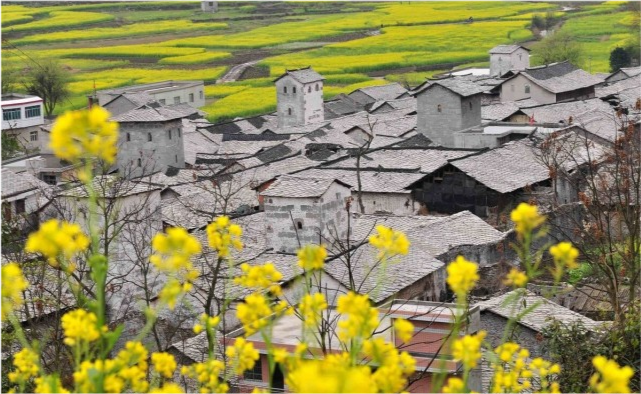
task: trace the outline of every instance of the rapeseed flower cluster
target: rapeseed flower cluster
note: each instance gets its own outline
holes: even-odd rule
[[[537,206],[524,203],[520,203],[511,213],[511,219],[515,224],[515,230],[521,237],[526,234],[530,234],[533,230],[542,225],[545,221],[545,217],[539,214]]]
[[[1,274],[2,282],[2,305],[2,320],[5,320],[9,315],[23,303],[22,292],[27,289],[29,284],[24,277],[22,271],[17,263],[9,263],[2,266]]]
[[[225,216],[221,216],[207,226],[206,230],[210,247],[217,251],[220,258],[225,258],[229,257],[231,248],[235,249],[239,251],[244,247],[240,239],[242,235],[242,228],[235,224],[231,223],[229,217]]]
[[[164,394],[172,394],[183,393],[182,387],[180,385],[173,383],[165,383],[164,385],[158,388],[155,388],[149,391],[149,393]]]
[[[450,263],[447,267],[447,283],[452,290],[457,296],[459,298],[464,299],[469,292],[473,289],[479,279],[478,271],[478,266],[474,263],[467,260],[462,256],[458,256],[455,261]]]
[[[505,281],[504,279],[504,284],[518,288],[523,287],[528,283],[528,276],[522,271],[516,268],[512,268],[506,276]]]
[[[99,158],[110,164],[114,163],[117,151],[118,133],[118,123],[109,121],[110,113],[98,105],[90,109],[67,112],[57,118],[51,131],[51,141],[50,146],[56,156],[67,161],[75,163],[85,159]]]
[[[76,255],[86,250],[90,244],[90,240],[82,231],[79,225],[53,219],[43,223],[37,232],[31,233],[28,238],[25,247],[25,251],[33,253],[40,253],[48,259],[49,264],[54,267],[58,267],[62,257],[69,261]],[[68,271],[73,271],[73,263],[62,268]]]
[[[404,319],[396,318],[393,323],[395,331],[398,338],[403,342],[409,342],[413,336],[414,328],[412,323]]]
[[[494,371],[492,389],[492,393],[507,393],[520,392],[524,390],[530,390],[533,386],[533,381],[536,376],[538,383],[538,392],[545,393],[558,393],[560,388],[558,382],[552,380],[554,376],[560,373],[560,368],[558,364],[554,364],[539,357],[532,360],[528,363],[530,355],[529,351],[512,342],[506,342],[495,349],[494,353],[497,355],[500,362],[493,365]]]
[[[183,366],[181,369],[181,374],[192,379],[196,379],[200,386],[200,393],[225,393],[229,391],[229,386],[218,378],[224,373],[225,368],[225,364],[221,361],[214,359],[210,359],[204,362],[192,364],[189,366]]]
[[[34,392],[39,394],[58,393],[65,394],[70,392],[64,388],[61,382],[59,377],[54,375],[46,375],[35,379],[35,385]]]
[[[259,352],[254,348],[252,343],[245,340],[245,339],[241,337],[236,339],[234,345],[227,348],[226,350],[226,354],[230,359],[230,363],[233,367],[236,374],[241,375],[247,370],[252,369],[256,361],[259,360]]]
[[[596,371],[590,379],[590,386],[595,392],[602,393],[630,393],[629,382],[634,374],[634,370],[628,366],[621,367],[615,360],[609,360],[605,357],[601,356],[597,356],[593,358],[592,363]]]
[[[309,360],[301,361],[297,368],[289,372],[286,377],[286,382],[288,386],[293,392],[306,393],[377,393],[378,389],[372,377],[371,371],[368,366],[351,366],[335,362],[333,356],[329,355],[323,360]]]
[[[65,338],[64,343],[70,346],[74,346],[80,343],[88,343],[96,341],[100,338],[100,331],[97,325],[97,316],[92,312],[88,312],[83,309],[77,309],[63,315],[61,322]]]
[[[550,255],[552,255],[556,266],[565,268],[569,269],[573,269],[577,267],[576,259],[577,259],[579,255],[579,251],[569,242],[561,242],[549,248]]]
[[[13,363],[15,370],[9,373],[8,377],[11,382],[20,384],[22,386],[28,382],[32,378],[37,376],[39,372],[39,356],[32,350],[28,348],[24,348],[14,355]]]
[[[468,370],[476,368],[478,361],[481,357],[481,344],[487,333],[484,331],[480,331],[474,335],[467,335],[454,341],[452,348],[452,355],[454,360],[462,362],[463,366]]]
[[[324,296],[322,293],[315,293],[313,294],[305,294],[302,298],[299,305],[299,309],[302,316],[304,324],[309,328],[317,327],[322,318],[321,314],[328,306]]]
[[[199,317],[199,322],[194,325],[193,330],[197,335],[204,330],[202,329],[207,329],[208,331],[212,329],[218,325],[220,321],[220,316],[210,316],[204,313]]]
[[[363,341],[363,351],[364,355],[372,360],[378,367],[372,376],[379,392],[401,392],[407,383],[407,377],[414,373],[416,364],[415,360],[405,351],[399,352],[397,348],[391,343],[386,342],[381,338],[371,338]]]
[[[465,391],[465,383],[461,378],[455,377],[450,377],[447,382],[447,383],[442,389],[443,393],[449,394],[450,393],[464,393]]]
[[[153,366],[157,373],[166,378],[171,378],[176,370],[177,365],[173,355],[165,352],[152,353],[151,359]]]
[[[385,259],[397,255],[406,255],[409,250],[410,243],[404,233],[378,224],[375,228],[377,233],[369,237],[369,243],[379,251],[377,257],[379,259]]]
[[[347,342],[353,339],[364,338],[369,338],[372,334],[379,324],[378,315],[378,311],[370,305],[369,297],[366,295],[359,295],[351,291],[346,295],[339,297],[337,304],[337,311],[342,315],[348,317],[338,322],[339,331],[338,336],[342,341]]]
[[[243,274],[241,276],[234,279],[234,283],[235,283],[249,289],[260,289],[269,290],[274,296],[279,296],[282,292],[280,287],[277,283],[282,279],[282,274],[278,271],[277,271],[273,263],[269,263],[259,266],[251,266],[246,263],[241,264],[240,268]]]
[[[261,293],[256,292],[249,295],[245,298],[244,302],[239,304],[237,308],[237,317],[242,324],[247,336],[251,335],[268,325],[269,322],[267,318],[273,314],[277,316],[281,315],[288,310],[288,306],[285,301],[281,301],[272,307],[270,300]]]
[[[320,245],[306,245],[297,251],[298,265],[306,271],[319,270],[323,268],[325,260],[327,256],[327,252],[324,246]]]

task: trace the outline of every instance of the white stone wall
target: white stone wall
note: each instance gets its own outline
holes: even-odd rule
[[[545,90],[522,75],[519,75],[505,82],[501,86],[501,94],[500,92],[501,102],[514,101],[529,98],[531,98],[541,104],[548,104],[556,102],[556,95]],[[526,86],[529,86],[529,93],[526,92]]]
[[[26,127],[39,126],[44,124],[44,110],[42,101],[35,102],[16,105],[3,105],[1,109],[20,109],[20,119],[16,119],[5,121],[3,116],[2,127],[2,131],[22,128]],[[25,109],[27,107],[31,107],[34,106],[40,106],[40,115],[33,117],[27,117]]]
[[[522,48],[520,48],[510,54],[490,54],[490,75],[495,76],[500,76],[511,70],[524,70],[530,66],[528,51]]]
[[[323,87],[322,81],[315,82],[310,84],[302,84],[290,76],[286,76],[276,81],[278,128],[305,125],[311,123],[315,123],[324,120]]]
[[[410,193],[363,193],[363,204],[365,208],[365,214],[374,214],[378,212],[388,212],[394,215],[404,216],[405,215],[413,215],[417,213],[419,206],[412,198]],[[351,207],[355,207],[358,211],[357,193],[353,192],[354,202]]]
[[[152,91],[147,91],[147,93],[151,94],[156,101],[163,102],[167,105],[171,105],[176,104],[175,98],[179,98],[179,103],[186,103],[193,107],[201,107],[205,105],[204,88],[204,84],[199,85],[188,87],[178,88],[171,90],[164,90],[156,92]],[[191,93],[193,96],[193,102],[190,97]]]

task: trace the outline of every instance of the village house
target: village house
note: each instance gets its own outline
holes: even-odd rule
[[[46,196],[50,186],[35,177],[31,174],[27,172],[16,173],[6,168],[2,168],[2,219],[4,224],[12,227],[19,231],[30,230],[37,227],[39,220],[38,214],[41,208],[48,203]]]
[[[2,124],[2,135],[15,137],[20,145],[28,151],[38,151],[44,147],[40,133],[40,126],[45,124],[43,106],[43,99],[37,96],[3,92],[0,103],[3,115]]]
[[[490,50],[490,69],[489,74],[492,76],[496,76],[500,77],[510,71],[514,70],[519,71],[524,70],[530,67],[529,53],[530,49],[524,47],[519,45],[498,45]]]
[[[104,106],[119,96],[127,93],[144,94],[151,96],[156,101],[163,105],[178,104],[185,103],[196,108],[201,107],[205,105],[204,89],[204,81],[176,81],[170,80],[159,82],[136,85],[119,88],[100,90],[96,92],[96,97],[99,105]]]
[[[286,72],[274,81],[276,86],[277,98],[278,127],[281,128],[306,125],[310,123],[316,123],[324,120],[323,85],[324,78],[310,67],[294,70],[286,70]]]
[[[500,98],[501,102],[510,101],[515,101],[530,98],[541,104],[548,104],[573,100],[582,100],[595,97],[595,86],[603,82],[601,78],[594,76],[583,70],[576,67],[568,62],[563,62],[528,68],[521,71],[510,71],[504,75],[505,79],[495,90],[500,91]]]
[[[610,83],[619,81],[623,80],[637,76],[641,74],[641,66],[637,66],[635,67],[623,67],[607,76],[604,81],[606,83]]]

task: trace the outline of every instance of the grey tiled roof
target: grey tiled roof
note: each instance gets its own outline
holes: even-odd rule
[[[574,120],[578,116],[586,112],[603,111],[612,112],[610,105],[598,98],[586,100],[552,104],[527,108],[523,108],[522,111],[529,116],[534,116],[535,122],[553,123],[557,123],[563,120],[567,125],[571,116]]]
[[[403,94],[409,92],[404,87],[397,83],[392,83],[390,84],[361,88],[354,91],[359,91],[369,96],[376,101],[381,100],[392,100],[397,98]]]
[[[260,193],[264,196],[279,197],[312,198],[322,196],[334,182],[344,183],[344,186],[350,187],[342,181],[338,181],[337,179],[294,176],[288,175],[282,175],[266,189]]]
[[[441,86],[461,96],[466,97],[482,93],[488,89],[466,78],[451,77],[437,80],[430,80],[417,87],[411,94],[415,96],[420,94],[435,85]]]
[[[549,91],[553,93],[560,93],[593,86],[603,82],[601,79],[583,70],[579,69],[568,62],[561,62],[527,69],[518,73],[523,75],[528,79]]]
[[[288,75],[292,77],[301,83],[305,84],[314,82],[324,80],[324,78],[310,67],[303,68],[294,70],[286,70],[286,72],[275,80],[276,81]]]
[[[404,172],[374,171],[369,170],[365,171],[361,171],[361,182],[363,192],[376,193],[410,193],[405,188],[420,179],[426,175],[415,172]],[[358,184],[357,177],[357,172],[354,170],[312,168],[296,173],[297,176],[306,177],[339,179],[351,185],[356,189]]]
[[[106,175],[102,176],[97,176],[92,180],[93,188],[99,197],[115,198],[128,196],[143,193],[147,193],[152,191],[161,189],[160,185],[144,182],[135,182],[127,180],[111,175]],[[60,193],[61,196],[72,197],[88,197],[87,188],[83,184]]]
[[[549,179],[549,171],[538,159],[529,139],[511,142],[489,151],[449,162],[454,166],[484,185],[500,193],[508,193],[539,182]]]
[[[38,189],[44,190],[51,187],[27,172],[24,172],[17,174],[10,170],[3,168],[2,171],[2,199],[23,193]]]
[[[195,164],[197,153],[203,153],[211,154],[217,152],[220,144],[216,142],[211,133],[197,128],[198,123],[188,119],[183,119],[183,126],[182,130],[185,158],[185,162],[191,165]]]
[[[592,320],[544,298],[524,289],[519,289],[485,301],[475,304],[480,307],[481,312],[489,311],[509,319],[510,315],[516,315],[524,309],[534,305],[538,305],[533,311],[527,314],[519,320],[519,323],[537,332],[541,332],[546,327],[555,319],[565,324],[571,324],[577,322],[581,322],[583,326],[591,330],[597,329],[603,323]],[[519,302],[513,305],[508,299],[516,297],[518,291],[526,293],[522,297],[518,298]]]
[[[507,118],[521,109],[516,103],[512,102],[500,102],[482,106],[481,111],[482,119],[494,121],[501,121]]]
[[[521,48],[525,49],[529,51],[531,51],[527,48],[523,47],[519,45],[498,45],[493,48],[488,52],[491,54],[508,54],[512,53],[518,49]]]
[[[187,117],[198,112],[195,108],[191,107],[187,108],[183,106],[167,107],[159,107],[141,106],[143,107],[136,108],[111,118],[111,120],[121,123],[130,122],[163,122]]]

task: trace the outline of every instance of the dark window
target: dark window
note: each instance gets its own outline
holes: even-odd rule
[[[148,141],[151,142],[152,141],[152,137],[151,133],[148,133]]]
[[[469,109],[472,110],[473,109],[473,105],[472,102],[469,102]]]
[[[181,135],[181,128],[178,128],[178,136],[180,139]]]
[[[25,117],[28,118],[37,117],[41,115],[41,109],[40,105],[35,105],[37,106],[33,106],[25,107]]]
[[[175,162],[178,163],[178,157],[179,156],[175,155]]]
[[[159,102],[160,104],[164,105],[166,104],[166,100],[164,99],[160,99]]]
[[[255,380],[262,380],[262,364],[260,358],[258,361],[254,363],[254,367],[252,369],[245,371],[244,375],[244,379]]]
[[[25,200],[26,199],[15,200],[15,212],[18,214],[24,213],[26,211]]]
[[[32,141],[33,142],[38,140],[38,131],[36,130],[30,132],[30,141]]]
[[[442,112],[442,108],[441,104],[438,104],[437,106],[437,110],[438,112]]]
[[[525,85],[524,92],[526,93],[530,93],[530,85]]]
[[[288,115],[292,115],[292,109],[290,108],[288,108]]]
[[[174,100],[174,104],[180,104],[181,100],[180,101],[180,96],[176,96],[172,99]]]
[[[297,91],[296,87],[293,87],[292,89],[294,95],[295,93],[296,95]]]
[[[171,141],[172,137],[172,131],[170,128],[168,131],[168,139],[170,139]]]
[[[209,6],[212,7],[214,6],[214,2],[209,2]]]
[[[130,133],[126,133],[126,141],[129,142],[131,141],[131,137]]]
[[[308,93],[311,93],[312,91],[312,89],[310,85],[308,88]]]
[[[195,94],[191,93],[189,95],[189,102],[194,102],[194,95]]]
[[[315,86],[315,90],[318,91],[319,91],[319,84],[316,84]]]
[[[51,175],[43,174],[42,176],[42,180],[46,183],[52,185],[56,185],[57,181],[56,177],[55,175]]]
[[[203,99],[203,91],[199,91],[199,98],[202,99]]]
[[[142,166],[142,161],[139,157],[137,160],[137,166],[140,167]]]
[[[297,229],[302,230],[303,226],[302,221],[297,221]]]
[[[17,108],[13,109],[3,109],[3,119],[4,121],[15,120],[21,119],[21,112],[20,108]]]
[[[287,93],[287,86],[284,86],[283,88],[283,92],[286,93]]]

